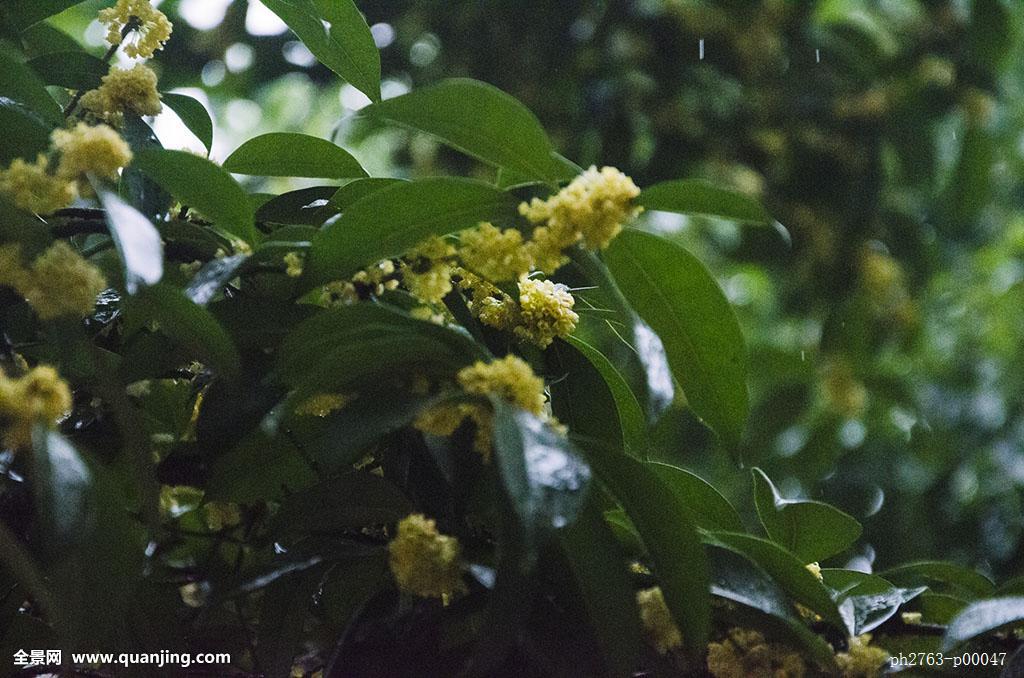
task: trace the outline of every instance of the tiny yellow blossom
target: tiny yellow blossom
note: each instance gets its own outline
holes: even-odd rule
[[[871,634],[866,634],[849,639],[847,652],[836,653],[836,660],[843,678],[875,678],[881,675],[881,670],[889,657],[888,652],[882,648],[870,646]]]
[[[21,257],[21,245],[13,244],[0,245],[0,286],[7,286],[17,290],[24,289],[31,276],[25,267]]]
[[[430,408],[419,415],[414,422],[414,427],[425,433],[442,437],[451,436],[467,418],[475,424],[474,443],[473,447],[485,460],[489,459],[491,451],[491,440],[493,436],[493,416],[489,409],[479,403],[444,403]]]
[[[59,376],[54,368],[47,366],[38,366],[19,379],[9,378],[0,370],[0,424],[3,445],[15,449],[27,447],[31,444],[32,428],[37,422],[52,426],[71,409],[72,399],[69,387]]]
[[[35,309],[40,318],[45,320],[67,315],[82,317],[90,314],[94,310],[97,295],[107,287],[107,283],[101,272],[63,241],[58,241],[36,259],[31,268],[31,283],[19,290]]]
[[[453,266],[450,260],[455,253],[455,248],[442,238],[434,236],[419,244],[409,252],[402,264],[402,279],[407,289],[415,296],[426,303],[439,303],[452,289],[451,277],[453,272]]]
[[[536,415],[541,415],[544,411],[545,401],[543,380],[534,373],[527,362],[514,355],[510,355],[489,363],[478,361],[473,365],[460,370],[457,377],[459,383],[467,393],[484,396],[493,395],[501,397],[513,404]]]
[[[208,528],[212,531],[218,531],[236,526],[241,522],[242,518],[241,512],[239,507],[236,503],[214,501],[203,504],[203,514],[204,520]]]
[[[709,644],[707,662],[709,672],[716,678],[735,678],[768,677],[802,678],[807,669],[801,656],[782,645],[767,642],[761,633],[750,630],[733,628],[721,642],[713,642]]]
[[[79,123],[71,130],[57,129],[51,136],[53,148],[60,153],[60,161],[57,171],[58,176],[69,181],[78,181],[79,190],[84,193],[88,193],[89,185],[86,176],[92,174],[105,179],[116,180],[120,169],[128,165],[132,159],[132,153],[128,144],[115,130],[104,124],[92,126],[85,123]]]
[[[478,227],[461,232],[459,255],[464,265],[477,274],[494,282],[516,279],[529,272],[533,264],[533,257],[530,248],[526,247],[521,233],[515,229],[501,230],[489,223],[481,223]]]
[[[677,649],[682,646],[682,638],[680,630],[674,621],[664,599],[661,587],[653,587],[636,592],[636,597],[640,618],[649,642],[660,654],[665,654],[672,650]]]
[[[302,255],[296,252],[289,252],[284,257],[284,262],[286,266],[286,273],[288,277],[298,278],[303,274],[303,264],[304,264]]]
[[[98,20],[107,26],[108,31],[107,40],[110,45],[118,45],[123,43],[122,34],[124,28],[132,22],[134,29],[133,34],[125,38],[124,52],[130,57],[151,58],[157,50],[161,49],[170,37],[173,26],[164,14],[158,10],[147,0],[118,0],[113,7],[102,9],[98,12]]]
[[[399,283],[395,276],[396,268],[393,261],[385,259],[370,267],[356,273],[351,280],[353,292],[356,292],[356,301],[359,297],[358,291],[364,291],[375,296],[381,296],[385,291],[396,289]]]
[[[865,386],[856,376],[848,363],[837,359],[826,366],[822,382],[822,387],[826,402],[830,409],[848,418],[854,418],[863,413],[868,403],[868,392]]]
[[[359,295],[353,283],[348,281],[333,281],[321,287],[320,305],[330,308],[335,308],[350,305],[359,301]]]
[[[918,625],[922,624],[923,618],[922,612],[901,612],[901,618],[902,622],[907,625]]]
[[[535,280],[524,278],[519,281],[520,296],[519,301],[519,321],[514,330],[515,335],[519,338],[533,343],[542,348],[549,346],[555,337],[565,338],[574,330],[579,319],[573,309],[575,299],[564,285],[545,280]]]
[[[403,592],[423,597],[448,598],[456,592],[464,590],[460,569],[460,547],[456,538],[439,534],[435,521],[420,514],[411,514],[398,523],[397,535],[389,544],[389,565],[399,587]]]
[[[18,208],[38,214],[49,214],[70,205],[77,197],[76,184],[64,178],[50,174],[48,157],[41,153],[33,164],[20,158],[14,159],[6,170],[0,170],[0,192],[7,196]]]
[[[309,397],[297,405],[294,411],[296,415],[303,416],[314,416],[322,418],[327,416],[333,412],[341,409],[352,400],[351,396],[341,394],[329,393],[319,393]]]
[[[812,562],[805,566],[808,571],[816,577],[819,581],[823,581],[822,569],[818,562]]]
[[[119,124],[125,113],[133,113],[142,116],[151,116],[158,115],[162,109],[156,74],[144,64],[137,64],[129,69],[120,69],[114,66],[107,75],[103,77],[101,86],[84,94],[81,99],[81,105],[96,116],[110,122]]]
[[[197,508],[203,499],[204,493],[202,489],[193,486],[183,485],[162,485],[159,497],[159,511],[163,518],[173,519]]]

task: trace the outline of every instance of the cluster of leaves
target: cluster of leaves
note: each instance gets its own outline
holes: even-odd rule
[[[982,575],[944,562],[915,563],[876,574],[826,567],[820,580],[805,566],[844,553],[862,534],[856,519],[825,503],[785,498],[761,470],[751,473],[758,528],[752,532],[718,490],[688,470],[650,460],[652,426],[675,400],[712,431],[722,452],[740,450],[749,413],[747,351],[731,305],[701,261],[678,244],[629,228],[599,255],[576,248],[555,279],[579,291],[591,307],[572,336],[541,351],[526,350],[478,325],[458,290],[444,298],[453,322],[440,325],[411,316],[407,296],[387,293],[331,310],[310,302],[310,291],[410,249],[427,236],[454,233],[483,221],[526,230],[515,206],[529,197],[548,195],[581,170],[561,155],[533,114],[513,97],[476,80],[449,80],[382,102],[379,56],[361,12],[350,1],[265,0],[322,63],[374,101],[361,116],[427,133],[486,168],[492,178],[372,179],[349,153],[325,139],[277,132],[247,141],[220,166],[201,156],[164,149],[144,119],[126,117],[124,131],[135,157],[115,189],[100,187],[96,206],[32,216],[1,202],[0,239],[34,254],[58,239],[69,241],[115,283],[84,322],[40,320],[25,301],[6,289],[0,309],[4,367],[18,359],[56,365],[75,390],[74,409],[57,432],[39,427],[31,450],[3,452],[2,504],[3,648],[64,647],[80,650],[173,649],[232,652],[238,674],[288,675],[294,666],[331,675],[533,675],[700,671],[708,642],[733,626],[752,627],[800,652],[815,671],[831,674],[848,638],[869,632],[889,651],[940,651],[972,641],[985,650],[1013,647],[1003,630],[1024,618],[1018,581],[999,588]],[[0,9],[9,50],[0,60],[0,128],[7,140],[0,162],[44,151],[69,91],[92,87],[107,67],[62,40],[43,19],[74,3],[12,0]],[[496,399],[492,458],[485,462],[462,430],[448,440],[422,435],[409,424],[436,399],[411,385],[417,375],[451,378],[460,367],[515,351],[547,379],[551,409],[568,434]],[[464,547],[466,592],[445,605],[400,594],[387,570],[387,543],[394,524],[413,511],[433,516]],[[693,179],[648,185],[636,201],[649,210],[714,216],[767,228],[774,222],[755,200]],[[664,657],[645,644],[635,591],[658,584],[684,642],[680,652]],[[231,174],[328,180],[331,184],[278,195],[249,193]],[[181,94],[164,96],[209,148],[212,125],[201,106]],[[304,397],[324,392],[356,394],[338,410],[310,418],[295,411]],[[306,270],[292,278],[281,260],[301,252]],[[920,623],[906,624],[901,611],[920,612]],[[176,264],[202,264],[191,277]]]

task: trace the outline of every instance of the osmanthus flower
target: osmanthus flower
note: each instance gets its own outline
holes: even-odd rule
[[[14,159],[8,168],[0,171],[0,192],[18,207],[26,211],[38,214],[49,214],[72,204],[77,197],[76,183],[51,173],[49,159],[45,154],[39,154],[35,162],[31,163],[19,158]]]
[[[502,230],[489,223],[484,222],[472,229],[467,229],[459,234],[460,245],[458,254],[465,267],[482,277],[494,282],[514,280],[530,272],[533,266],[533,256],[531,248],[527,246],[520,231],[513,228]]]
[[[640,618],[649,643],[661,654],[665,654],[682,646],[682,636],[678,627],[675,623],[664,599],[662,589],[658,586],[638,591],[636,597]]]
[[[531,241],[536,266],[546,273],[551,273],[564,263],[564,250],[580,240],[587,249],[604,249],[622,229],[624,223],[638,215],[643,210],[632,201],[640,194],[640,190],[629,177],[613,167],[596,168],[592,166],[559,192],[546,200],[535,199],[519,206],[520,214],[536,225]]]
[[[157,50],[161,49],[170,37],[174,26],[161,11],[157,9],[147,0],[118,0],[113,7],[102,9],[98,12],[98,20],[108,28],[107,42],[114,46],[124,43],[124,53],[133,58],[151,58]],[[130,25],[133,29],[128,36],[123,37],[124,29]]]
[[[426,303],[439,303],[453,288],[451,278],[454,266],[452,259],[456,252],[455,247],[443,238],[436,236],[432,236],[419,244],[407,253],[403,260],[401,269],[403,283],[410,293]]]
[[[15,246],[0,246],[0,284],[11,287],[25,298],[33,307],[40,318],[46,320],[64,316],[84,317],[93,311],[97,295],[107,287],[107,282],[99,270],[83,258],[66,243],[59,241],[42,254],[27,268],[22,262],[19,248]]]
[[[59,376],[58,372],[50,366],[37,366],[19,378],[11,378],[0,370],[0,430],[3,446],[13,449],[28,447],[31,443],[32,428],[38,423],[52,426],[71,409],[72,399],[69,387]]]
[[[457,538],[441,534],[437,529],[435,521],[421,514],[410,514],[398,523],[396,536],[388,545],[390,569],[401,592],[423,597],[441,598],[445,600],[465,588],[461,578],[460,547]]]
[[[881,675],[881,671],[889,657],[889,653],[884,649],[869,645],[871,638],[871,634],[862,634],[861,636],[853,637],[849,639],[847,652],[836,653],[836,661],[842,673],[843,678],[875,678]]]
[[[130,113],[142,116],[155,116],[161,112],[162,106],[155,73],[144,64],[137,64],[129,69],[123,69],[113,66],[108,74],[102,78],[102,83],[99,88],[86,92],[81,99],[81,106],[95,116],[114,124],[120,124],[124,114]]]
[[[286,268],[286,276],[296,278],[301,277],[304,269],[304,261],[302,255],[296,252],[288,252],[283,258]]]
[[[519,321],[513,331],[518,338],[531,342],[542,348],[546,348],[557,337],[564,338],[570,335],[577,325],[579,317],[573,310],[575,300],[565,285],[554,283],[548,280],[536,280],[524,278],[519,281]]]
[[[310,396],[299,403],[294,410],[295,414],[301,416],[313,416],[321,418],[327,417],[333,412],[341,409],[352,400],[352,396],[334,393],[318,393]]]
[[[86,176],[92,174],[105,179],[116,180],[120,169],[131,163],[132,153],[128,144],[114,129],[104,124],[92,126],[85,123],[79,123],[70,130],[62,129],[55,130],[51,136],[52,148],[61,155],[56,175],[69,181],[77,181],[80,193],[86,194],[91,190]]]
[[[801,656],[784,645],[767,643],[763,635],[756,631],[733,627],[722,641],[709,643],[707,662],[709,672],[716,678],[748,678],[752,676],[802,678],[806,672],[806,666]]]

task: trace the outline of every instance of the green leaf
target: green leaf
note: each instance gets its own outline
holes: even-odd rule
[[[192,302],[200,306],[205,306],[213,300],[231,280],[237,276],[240,268],[250,259],[249,255],[237,255],[212,259],[201,268],[194,276],[185,290],[185,296]]]
[[[431,235],[443,235],[476,225],[481,221],[498,221],[515,217],[517,201],[510,195],[482,182],[453,178],[437,178],[395,184],[371,193],[355,203],[336,220],[328,224],[313,244],[308,261],[307,271],[311,284],[323,284],[331,280],[348,278],[362,268],[384,258],[398,256]]]
[[[309,225],[318,226],[324,222],[324,211],[327,207],[327,202],[338,190],[336,186],[315,186],[287,192],[272,198],[261,205],[256,212],[257,219],[261,221],[292,225]],[[274,238],[278,237],[275,233]]]
[[[948,651],[981,635],[1024,620],[1024,597],[1003,597],[973,602],[953,618],[948,627],[943,640],[943,651]]]
[[[397,183],[402,183],[403,180],[391,178],[364,178],[356,179],[337,189],[330,199],[328,205],[324,208],[326,213],[330,214],[342,212],[364,197],[370,194]]]
[[[100,199],[106,211],[106,221],[124,265],[126,290],[133,295],[143,286],[153,285],[159,282],[163,274],[163,247],[160,234],[152,223],[136,209],[123,201],[114,193],[107,191],[100,191]]]
[[[588,449],[586,458],[597,477],[619,501],[641,536],[653,562],[653,568],[661,584],[666,602],[674,619],[679,624],[686,647],[695,656],[703,655],[710,630],[709,572],[704,550],[689,511],[673,490],[647,465],[625,455]]]
[[[430,134],[447,144],[490,165],[513,172],[519,177],[550,182],[573,177],[574,173],[554,158],[554,149],[546,133],[535,116],[515,98],[488,84],[470,79],[451,79],[366,107],[360,111],[359,116],[390,122]]]
[[[23,158],[31,162],[36,159],[37,154],[46,152],[50,144],[51,127],[36,113],[24,105],[6,97],[0,96],[0,129],[4,130],[4,143],[0,145],[0,164],[7,165],[15,158]]]
[[[273,518],[270,528],[275,535],[341,532],[352,529],[358,529],[369,525],[394,523],[412,512],[413,506],[395,485],[384,479],[370,473],[350,471],[289,495]]]
[[[175,93],[161,93],[162,101],[176,113],[185,125],[203,144],[208,152],[212,150],[214,127],[210,114],[204,105],[193,97]]]
[[[17,31],[23,30],[31,25],[57,14],[82,1],[83,0],[7,0],[0,9]]]
[[[240,370],[240,359],[230,338],[209,312],[186,298],[180,290],[165,284],[159,284],[140,290],[130,308],[142,318],[156,320],[162,333],[173,340],[192,356],[229,377],[237,375]]]
[[[925,591],[915,601],[916,608],[922,613],[922,623],[947,626],[953,618],[970,603],[966,600],[950,595]]]
[[[817,579],[796,556],[772,542],[746,534],[715,531],[708,534],[709,542],[738,553],[750,559],[760,567],[793,599],[821,615],[824,619],[841,629],[845,628],[845,622],[829,592],[822,582]]]
[[[964,53],[970,60],[993,74],[997,73],[1011,53],[1018,33],[1018,19],[1004,0],[974,0],[971,4],[970,21],[968,26]]]
[[[850,570],[834,569],[822,569],[822,576],[826,585],[836,591],[836,600],[850,635],[859,635],[875,629],[896,614],[900,607],[925,591],[927,587],[907,588],[897,587],[880,576]]]
[[[755,467],[752,471],[754,483],[754,498],[758,515],[770,538],[795,554],[806,563],[816,562],[845,550],[859,538],[863,528],[857,520],[838,509],[822,502],[783,499],[767,474]]]
[[[731,532],[742,532],[744,528],[737,512],[727,500],[709,483],[693,473],[664,463],[650,462],[646,464],[671,488],[688,508],[696,526],[708,530],[719,530]]]
[[[0,97],[6,97],[26,105],[52,124],[57,125],[63,123],[63,115],[59,106],[46,89],[43,82],[27,64],[15,60],[9,53],[0,50]]]
[[[267,0],[264,4],[281,18],[323,64],[365,94],[373,101],[380,101],[380,57],[366,21],[352,0]]]
[[[137,209],[150,220],[157,221],[163,219],[172,200],[169,193],[143,173],[137,165],[133,164],[123,170],[118,189],[120,197]],[[121,133],[135,155],[150,149],[164,149],[148,124],[136,115],[126,115]]]
[[[661,339],[673,374],[682,387],[691,409],[717,433],[728,447],[736,448],[742,435],[748,411],[746,350],[739,324],[729,303],[713,278],[699,261],[683,248],[655,235],[628,229],[617,237],[605,253],[605,261],[627,300]]]
[[[257,429],[245,437],[224,454],[217,457],[211,465],[209,478],[205,486],[207,499],[249,504],[271,500],[280,501],[291,494],[317,482],[317,476],[303,458],[299,450],[290,442],[281,437],[271,438]]]
[[[898,566],[879,573],[879,575],[896,584],[905,586],[927,584],[934,588],[935,584],[944,585],[953,589],[952,593],[959,595],[966,594],[969,598],[986,597],[993,595],[996,591],[994,583],[981,573],[950,562],[922,561]]]
[[[270,133],[250,139],[232,153],[223,163],[224,169],[232,173],[273,177],[292,177],[338,179],[368,176],[365,171],[351,154],[328,140],[303,134],[287,133]]]
[[[29,60],[26,64],[35,71],[44,84],[64,87],[68,89],[86,91],[100,87],[102,77],[108,74],[110,67],[108,63],[86,52],[79,50],[46,53]]]
[[[643,190],[636,202],[648,209],[690,215],[706,215],[740,222],[766,225],[772,225],[774,220],[761,204],[756,200],[738,192],[721,188],[700,180],[678,180],[658,183]]]
[[[132,167],[137,167],[184,204],[193,207],[229,232],[247,242],[255,242],[254,212],[247,195],[229,173],[209,160],[183,151],[149,149],[136,154]]]
[[[313,598],[320,586],[325,570],[321,565],[280,578],[266,588],[260,609],[260,619],[256,637],[255,657],[263,675],[272,676],[285,676],[290,674],[304,634],[305,623],[313,604]]]

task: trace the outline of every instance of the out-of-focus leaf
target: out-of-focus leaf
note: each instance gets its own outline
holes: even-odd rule
[[[0,129],[4,130],[4,143],[0,145],[0,164],[6,165],[16,158],[23,158],[29,161],[35,161],[37,154],[47,151],[50,143],[51,127],[36,113],[21,103],[0,95]]]
[[[981,635],[1024,620],[1024,597],[1003,597],[979,601],[970,604],[952,619],[943,638],[942,650],[948,651]]]
[[[159,233],[153,224],[137,210],[123,201],[114,193],[103,190],[100,194],[100,199],[105,209],[108,226],[124,265],[126,289],[129,294],[134,294],[143,286],[153,285],[160,281],[163,274],[163,247]]]
[[[835,599],[851,636],[868,632],[879,626],[896,614],[900,607],[925,591],[927,587],[909,588],[897,587],[880,576],[850,570],[832,569],[822,569],[822,575],[826,586],[836,591]]]
[[[250,257],[247,255],[242,254],[233,256],[213,259],[203,266],[193,277],[185,291],[185,296],[194,303],[200,306],[204,306],[210,303],[221,291],[226,284],[238,275],[239,270]]]
[[[978,125],[970,125],[964,133],[959,156],[953,172],[945,188],[942,200],[943,204],[942,217],[950,234],[963,233],[978,216],[988,203],[991,195],[993,166],[996,160],[996,141],[989,131]]]
[[[0,11],[17,30],[22,30],[36,23],[61,12],[70,7],[82,1],[80,0],[8,0],[0,6]]]
[[[366,21],[352,0],[267,0],[264,4],[279,16],[305,44],[319,61],[374,101],[380,101],[380,57]]]
[[[767,225],[771,225],[774,221],[762,205],[756,200],[738,192],[722,188],[700,180],[678,180],[658,183],[643,190],[636,202],[648,209],[690,215],[701,215],[718,217],[740,222]]]
[[[289,133],[270,133],[250,139],[232,153],[223,163],[223,168],[232,173],[276,177],[295,177],[337,179],[367,177],[366,172],[351,154],[328,140],[303,134]]]
[[[312,485],[317,481],[317,477],[296,447],[281,437],[271,438],[259,431],[251,433],[212,463],[206,486],[207,499],[243,503],[254,503],[269,500],[280,500],[292,493]]]
[[[110,67],[108,63],[84,51],[70,51],[50,52],[30,59],[27,63],[45,84],[59,86],[74,90],[89,90],[99,87],[103,76],[108,75]]]
[[[937,584],[951,587],[954,593],[965,594],[971,597],[988,597],[996,592],[994,583],[981,573],[953,563],[936,561],[921,561],[891,568],[878,574],[897,585],[906,586],[927,584],[933,586]]]
[[[806,563],[819,561],[845,550],[859,538],[863,528],[857,520],[833,506],[818,501],[792,500],[784,499],[764,472],[754,467],[753,471],[755,503],[758,515],[770,538],[798,556]]]
[[[0,51],[0,96],[23,103],[52,124],[57,125],[63,123],[63,116],[60,107],[46,89],[43,82],[35,72],[25,63],[15,60],[10,54]]]
[[[452,79],[365,107],[359,116],[391,122],[416,130],[426,132],[457,149],[493,166],[512,171],[523,177],[549,182],[569,178],[575,175],[553,157],[554,149],[543,128],[533,114],[515,98],[488,84],[470,79]]]
[[[517,201],[510,195],[482,182],[453,178],[437,178],[395,184],[374,192],[355,203],[336,220],[329,223],[313,244],[307,266],[307,276],[312,284],[347,278],[360,269],[381,259],[399,255],[431,235],[443,235],[476,225],[481,221],[499,221],[515,217]]]
[[[162,101],[176,113],[185,125],[203,144],[208,151],[212,150],[214,127],[210,113],[201,102],[190,96],[174,93],[162,93]]]
[[[318,589],[324,573],[323,567],[316,567],[279,579],[266,588],[260,609],[259,625],[256,636],[256,659],[265,676],[286,676],[290,674],[304,631],[306,618],[310,613],[314,595]]]
[[[283,501],[278,513],[274,517],[271,528],[276,534],[291,533],[326,533],[364,527],[368,525],[394,523],[406,516],[413,508],[410,502],[391,482],[364,471],[347,473],[326,480],[309,488],[291,494]]]
[[[183,203],[198,210],[225,230],[247,242],[255,242],[254,212],[245,192],[224,169],[204,158],[182,151],[150,149],[137,153],[132,166],[140,169]]]
[[[974,62],[993,73],[997,72],[1010,54],[1019,33],[1018,24],[1019,17],[1015,16],[1005,0],[974,0],[971,4],[970,19],[967,32],[967,44],[964,53]]]
[[[688,508],[696,526],[706,530],[718,530],[730,532],[742,532],[744,528],[737,512],[721,493],[709,483],[693,473],[664,463],[651,462],[647,464],[670,489],[674,491],[680,499]]]
[[[656,332],[664,346],[672,372],[682,387],[691,409],[715,431],[729,448],[735,449],[742,435],[748,411],[746,347],[735,314],[718,285],[701,263],[683,248],[655,235],[628,229],[614,240],[605,253],[605,259],[623,294],[642,319]]]

